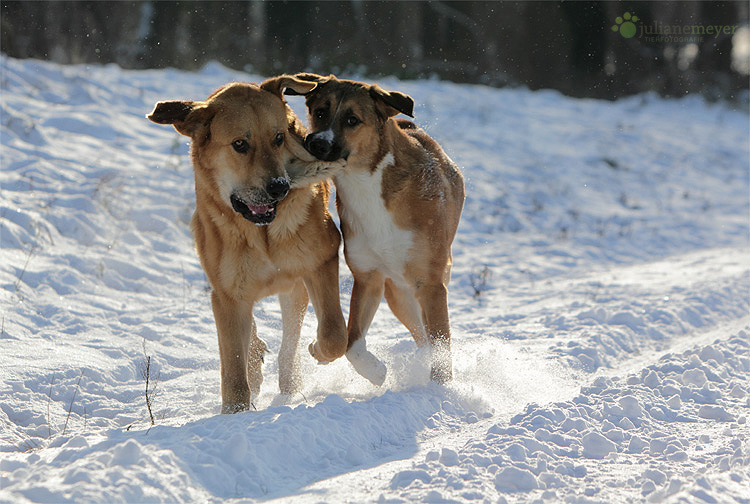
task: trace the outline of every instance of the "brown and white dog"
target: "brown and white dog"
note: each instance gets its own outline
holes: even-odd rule
[[[442,384],[452,379],[451,340],[447,298],[447,290],[452,262],[451,245],[456,232],[464,200],[464,184],[461,172],[435,141],[410,121],[393,119],[400,112],[412,117],[414,101],[406,94],[386,91],[376,85],[310,74],[296,74],[300,79],[316,83],[317,87],[305,94],[312,132],[306,136],[305,146],[315,157],[327,161],[346,159],[346,168],[334,175],[338,208],[344,240],[345,258],[354,278],[348,325],[348,358],[358,372],[377,385],[382,384],[386,374],[385,366],[365,348],[365,336],[384,293],[392,312],[408,328],[419,347],[429,342],[431,349],[431,379]],[[327,356],[310,347],[311,353],[320,361],[328,360]],[[287,94],[297,94],[292,88]]]
[[[306,152],[302,145],[303,129],[282,97],[282,89],[288,88],[300,93],[310,91],[316,84],[282,75],[259,84],[232,83],[216,91],[204,101],[160,101],[148,118],[155,123],[174,125],[178,132],[191,138],[191,153],[195,176],[196,206],[191,225],[199,258],[212,287],[211,300],[217,328],[221,365],[222,413],[231,413],[248,409],[259,392],[262,379],[261,365],[267,346],[258,336],[252,312],[254,303],[264,297],[278,293],[281,306],[283,333],[279,357],[279,386],[282,394],[293,394],[301,385],[298,350],[302,321],[310,298],[318,320],[316,351],[323,358],[332,360],[344,354],[347,347],[347,333],[340,305],[338,277],[338,251],[340,236],[328,210],[330,192],[327,183],[311,183],[328,177],[326,170],[334,165],[322,163]]]

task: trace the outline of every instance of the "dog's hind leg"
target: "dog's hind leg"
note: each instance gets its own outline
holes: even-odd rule
[[[303,282],[299,281],[291,291],[279,294],[279,300],[282,318],[282,339],[278,359],[279,387],[281,394],[291,395],[300,390],[302,386],[302,380],[298,350],[302,324],[308,304],[308,294]]]
[[[410,332],[418,347],[422,347],[428,343],[428,339],[422,319],[421,308],[413,294],[409,291],[395,285],[390,279],[386,279],[385,284],[385,297],[392,312],[398,319]]]
[[[417,289],[417,298],[421,307],[429,341],[431,346],[431,379],[437,383],[444,384],[452,380],[451,336],[447,300],[447,287],[442,283],[423,285]]]
[[[262,365],[264,363],[265,355],[269,351],[266,343],[257,336],[257,327],[253,318],[251,334],[248,352],[247,373],[248,384],[250,391],[251,405],[254,407],[252,403],[259,395],[261,386],[263,380]]]

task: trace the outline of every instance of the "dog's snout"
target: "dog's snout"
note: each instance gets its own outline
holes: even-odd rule
[[[330,154],[333,143],[319,136],[312,135],[308,135],[305,142],[305,145],[308,151],[316,157],[320,159],[326,159]]]
[[[290,184],[285,178],[281,177],[271,179],[266,189],[270,197],[276,200],[283,199],[288,193],[290,189]]]
[[[305,140],[305,147],[312,155],[321,160],[331,162],[349,154],[342,151],[342,146],[336,141],[332,132],[328,129],[327,131],[308,135]]]

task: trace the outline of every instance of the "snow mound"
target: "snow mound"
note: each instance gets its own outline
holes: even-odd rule
[[[422,474],[402,496],[408,500],[421,494],[425,487],[451,486],[453,480],[462,484],[447,495],[456,500],[471,494],[490,495],[492,486],[500,492],[525,492],[529,501],[536,497],[565,501],[586,496],[608,501],[633,502],[647,495],[650,501],[691,499],[696,496],[708,502],[746,499],[750,466],[750,428],[748,424],[748,400],[731,396],[735,387],[749,388],[750,372],[747,356],[750,352],[750,335],[743,330],[730,339],[664,356],[658,363],[621,378],[599,378],[570,400],[542,406],[533,404],[512,418],[509,425],[497,424],[490,427],[483,438],[467,442],[457,453],[457,459],[448,464],[441,460],[427,460],[414,466]],[[712,405],[702,404],[698,386],[680,384],[682,369],[700,365],[713,378],[707,387],[714,392]],[[722,362],[712,359],[704,365],[699,356],[710,352],[724,356]],[[642,377],[656,375],[656,386],[644,385]],[[671,407],[667,402],[676,395],[682,399],[678,408]],[[616,487],[617,495],[614,499],[604,485]]]

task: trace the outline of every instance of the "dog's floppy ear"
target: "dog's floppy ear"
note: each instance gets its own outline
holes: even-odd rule
[[[317,86],[316,82],[300,79],[296,76],[286,75],[282,75],[267,80],[260,84],[261,89],[268,91],[282,98],[282,90],[285,94],[292,95],[304,95],[310,92]]]
[[[317,74],[311,73],[299,73],[294,75],[294,78],[298,79],[302,81],[311,82],[315,83],[318,87],[323,84],[334,78],[333,74],[326,77]],[[284,94],[289,95],[294,95],[307,94],[317,88],[314,88],[311,90],[304,93],[297,92],[292,88],[285,88]]]
[[[205,102],[186,101],[164,101],[157,103],[153,111],[147,117],[150,121],[160,124],[172,124],[179,133],[187,136],[194,137],[199,128],[208,123],[210,119],[208,109]]]
[[[414,101],[410,96],[396,91],[385,91],[377,85],[370,86],[370,94],[378,106],[379,111],[384,114],[386,118],[394,116],[400,113],[413,117],[413,113]]]

